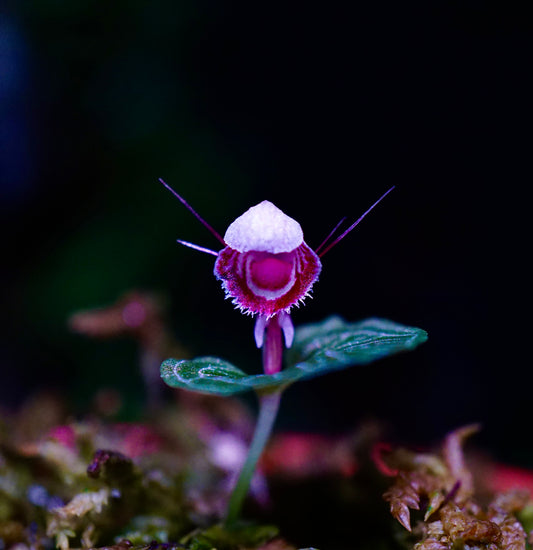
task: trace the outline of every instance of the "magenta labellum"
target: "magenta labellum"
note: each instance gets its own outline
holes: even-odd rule
[[[250,314],[257,314],[269,318],[281,312],[288,313],[292,306],[296,305],[307,297],[321,270],[321,262],[316,254],[303,240],[303,233],[299,224],[267,200],[250,209],[232,223],[223,238],[227,246],[218,255],[214,270],[215,276],[221,281],[226,294],[241,311]]]

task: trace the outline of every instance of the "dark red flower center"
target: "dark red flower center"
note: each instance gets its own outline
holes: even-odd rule
[[[280,289],[287,285],[291,278],[292,268],[292,263],[287,262],[275,257],[271,256],[266,258],[255,261],[251,264],[250,272],[252,280],[259,288],[275,291]]]

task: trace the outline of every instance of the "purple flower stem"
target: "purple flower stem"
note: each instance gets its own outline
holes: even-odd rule
[[[263,368],[266,375],[274,374],[280,371],[282,367],[283,349],[282,336],[282,332],[278,317],[278,315],[275,315],[266,322],[265,335],[263,346]]]

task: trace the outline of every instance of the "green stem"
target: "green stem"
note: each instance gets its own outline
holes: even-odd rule
[[[240,515],[241,509],[249,488],[257,463],[270,436],[278,412],[282,391],[278,391],[271,393],[259,395],[259,415],[253,439],[247,457],[229,501],[226,521],[226,525],[230,526],[236,522]]]
[[[259,414],[255,431],[248,454],[230,498],[226,520],[226,525],[231,527],[238,519],[254,473],[260,457],[270,436],[278,411],[282,392],[284,388],[280,387],[273,391],[258,394],[259,400]],[[263,346],[263,371],[269,375],[281,371],[283,355],[282,330],[276,314],[266,322]]]

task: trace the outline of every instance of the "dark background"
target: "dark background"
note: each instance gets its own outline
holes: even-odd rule
[[[250,206],[268,198],[302,224],[308,244],[315,248],[344,214],[354,220],[392,184],[398,187],[348,238],[324,257],[323,274],[306,306],[293,312],[296,325],[337,313],[352,321],[376,314],[427,329],[430,341],[413,353],[299,384],[289,391],[282,406],[281,428],[340,432],[351,429],[367,417],[384,421],[392,439],[426,445],[456,426],[478,420],[484,427],[475,442],[501,459],[533,467],[529,295],[531,149],[531,69],[533,24],[519,4],[476,1],[334,3],[321,4],[184,1],[44,1],[3,3],[0,22],[0,157],[4,256],[2,376],[0,395],[4,407],[15,407],[39,387],[61,389],[81,415],[98,387],[113,386],[126,394],[126,413],[134,417],[143,394],[134,343],[126,341],[99,343],[68,333],[65,320],[74,310],[108,304],[129,288],[153,289],[167,294],[173,332],[198,354],[218,354],[253,372],[260,364],[252,337],[253,321],[233,310],[212,274],[213,258],[176,245],[176,237],[217,249],[217,241],[156,181],[165,177],[219,232]]]

